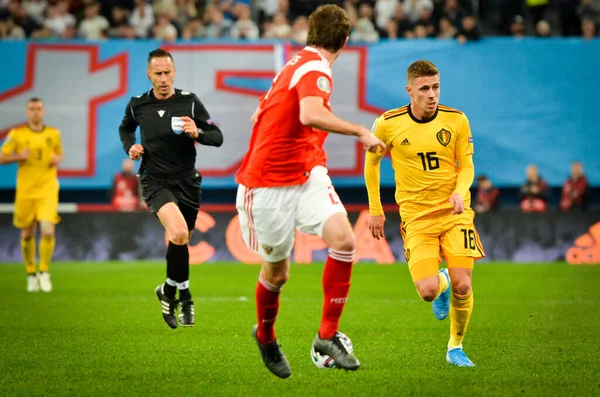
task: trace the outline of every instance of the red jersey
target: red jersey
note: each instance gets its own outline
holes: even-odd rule
[[[576,180],[572,177],[567,180],[563,186],[560,204],[560,208],[564,211],[567,211],[575,207],[581,206],[584,202],[585,196],[587,192],[588,186],[588,182],[586,176],[582,176]]]
[[[289,61],[276,76],[269,91],[261,97],[259,106],[261,111],[253,128],[248,151],[236,175],[236,182],[250,188],[269,187],[276,187],[302,184],[306,182],[312,169],[318,165],[325,166],[327,157],[323,145],[328,133],[302,125],[299,118],[301,98],[312,96],[322,97],[325,105],[331,111],[329,100],[332,88],[330,64],[315,48],[306,47]]]
[[[138,178],[134,175],[124,175],[123,173],[119,173],[114,177],[112,203],[117,209],[125,211],[132,211],[137,209],[139,205],[138,194]]]

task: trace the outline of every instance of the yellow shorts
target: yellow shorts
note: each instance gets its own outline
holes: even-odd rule
[[[407,223],[403,222],[401,226],[401,232],[404,242],[405,256],[414,279],[419,279],[423,276],[432,276],[436,274],[421,275],[417,278],[412,268],[416,264],[426,259],[436,259],[439,266],[443,258],[454,257],[463,257],[472,258],[476,260],[484,257],[485,253],[478,234],[473,223],[474,213],[471,209],[467,209],[461,215],[453,215],[447,210],[427,215]]]
[[[58,215],[58,193],[53,194],[47,194],[46,196],[39,198],[17,198],[15,201],[13,219],[13,225],[17,228],[22,229],[27,228],[36,222],[44,221],[55,224],[59,223],[60,219]]]

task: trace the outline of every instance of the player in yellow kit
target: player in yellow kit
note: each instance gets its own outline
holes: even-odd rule
[[[460,366],[474,366],[462,349],[462,341],[467,328],[473,307],[471,280],[474,261],[485,255],[473,223],[474,213],[470,207],[470,187],[474,180],[473,145],[468,119],[462,112],[439,104],[440,80],[437,68],[429,61],[420,60],[410,65],[407,71],[407,92],[410,98],[410,104],[384,113],[375,122],[372,132],[385,143],[390,152],[396,183],[396,201],[400,207],[400,213],[402,220],[401,231],[404,241],[405,255],[416,288],[423,301],[432,302],[434,315],[441,320],[450,315],[450,337],[446,358],[449,363]],[[383,229],[385,218],[380,199],[380,164],[383,154],[367,153],[364,173],[369,198],[370,218],[369,227],[374,237],[378,239],[384,236]],[[438,270],[443,258],[448,268]]]
[[[0,164],[18,163],[17,179],[13,223],[15,227],[21,229],[21,247],[28,277],[27,288],[28,292],[35,292],[40,289],[45,292],[49,292],[53,289],[48,270],[55,247],[55,225],[58,221],[58,204],[59,184],[57,174],[57,166],[63,158],[63,152],[59,130],[45,125],[43,119],[45,111],[43,101],[38,98],[32,98],[27,101],[26,108],[27,124],[13,129],[9,133],[0,151]],[[35,236],[37,223],[39,223],[41,233],[39,259],[39,274],[36,268],[36,245]]]

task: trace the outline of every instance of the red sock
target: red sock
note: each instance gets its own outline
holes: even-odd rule
[[[274,324],[278,313],[279,305],[279,297],[281,288],[270,283],[264,280],[261,272],[256,290],[256,300],[258,324],[257,336],[260,342],[265,345],[275,340],[276,336],[274,328]]]
[[[324,339],[328,339],[334,336],[338,329],[339,321],[349,292],[352,267],[352,263],[354,258],[354,252],[343,252],[330,249],[326,262],[322,281],[324,293],[324,301],[322,318],[319,333],[320,337]]]

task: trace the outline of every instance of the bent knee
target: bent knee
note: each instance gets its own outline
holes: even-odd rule
[[[460,280],[456,282],[453,282],[452,289],[453,294],[460,295],[467,295],[471,290],[471,283],[466,280]]]
[[[288,281],[290,276],[289,271],[282,271],[284,272],[279,272],[273,275],[272,278],[271,283],[279,287],[281,287]]]
[[[21,239],[25,240],[29,240],[32,238],[34,238],[35,230],[35,225],[32,225],[32,226],[22,229],[21,230]]]
[[[419,296],[425,301],[428,302],[433,302],[436,298],[438,294],[438,292],[437,288],[433,289],[434,288],[425,288],[421,289],[418,289]]]
[[[21,232],[21,239],[28,241],[34,237],[33,232],[32,230],[27,230],[23,229]]]
[[[41,222],[40,226],[40,230],[41,236],[44,239],[51,239],[53,238],[55,233],[55,229],[54,224],[46,222]]]
[[[189,231],[183,228],[182,229],[178,229],[170,233],[169,232],[171,242],[176,245],[184,245],[188,243],[189,241],[189,235],[190,237]]]
[[[290,275],[289,266],[281,266],[281,268],[275,268],[271,267],[270,269],[265,269],[264,266],[261,272],[260,279],[265,281],[269,284],[280,289],[289,279]]]
[[[417,282],[415,285],[419,295],[424,301],[428,302],[432,302],[438,296],[438,292],[439,286],[437,282]]]
[[[355,249],[355,238],[353,233],[341,233],[335,236],[332,240],[329,248],[330,248],[336,251],[345,252],[353,252]]]
[[[324,225],[322,233],[322,237],[330,249],[342,252],[351,252],[355,250],[355,238],[352,226],[349,221],[347,215],[344,213],[336,213],[328,218]]]

